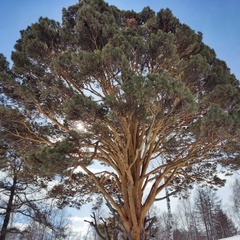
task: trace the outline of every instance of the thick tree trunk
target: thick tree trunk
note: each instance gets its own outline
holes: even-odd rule
[[[142,195],[141,189],[139,186],[141,185],[132,185],[130,183],[128,187],[127,185],[127,192],[125,189],[125,197],[124,208],[123,213],[124,211],[124,217],[121,218],[124,219],[122,223],[127,233],[127,236],[126,236],[128,240],[145,240],[147,239],[147,235],[145,227],[145,219],[146,215],[145,212],[145,208],[141,205]]]
[[[15,192],[15,191],[17,180],[16,176],[14,176],[13,181],[13,183],[10,189],[10,194],[9,199],[7,205],[6,211],[3,223],[0,235],[0,240],[5,240],[6,238],[8,225],[9,225],[10,218],[12,211],[13,203]]]
[[[132,218],[130,221],[123,222],[123,225],[125,229],[127,234],[126,235],[126,239],[129,240],[147,240],[148,238],[147,239],[148,234],[146,230],[146,225],[145,227],[144,219],[141,219],[139,216],[141,215],[138,213],[136,213],[136,219],[138,220],[134,221]]]
[[[147,240],[147,237],[144,227],[142,227],[134,226],[130,232],[130,234],[131,238],[128,240]]]
[[[124,238],[122,239],[131,240],[146,240],[147,238],[146,236],[144,224],[140,224],[139,222],[134,222],[128,221],[124,222],[123,220],[122,224],[124,228],[124,233],[123,231]]]

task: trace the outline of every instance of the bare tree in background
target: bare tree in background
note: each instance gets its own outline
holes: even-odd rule
[[[232,194],[231,196],[232,200],[232,204],[233,214],[236,219],[238,225],[240,226],[240,179],[236,178],[233,184],[232,185]]]
[[[217,197],[215,192],[211,189],[207,187],[203,188],[198,187],[195,194],[195,208],[196,212],[198,215],[200,220],[204,227],[207,239],[208,240],[217,240],[216,230],[214,222],[214,218],[216,211],[216,210],[220,205],[220,201]]]
[[[189,240],[202,240],[201,230],[199,228],[199,220],[196,215],[196,213],[193,207],[193,205],[189,198],[185,198],[187,199],[181,199],[178,204],[177,211],[178,226],[181,230],[186,232],[187,234],[186,238]]]

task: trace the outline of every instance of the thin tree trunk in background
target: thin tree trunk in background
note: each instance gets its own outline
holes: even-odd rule
[[[166,197],[167,205],[168,221],[168,228],[169,226],[168,233],[168,238],[169,240],[173,240],[173,218],[171,208],[169,193],[167,187],[165,189]]]
[[[10,194],[7,206],[5,215],[1,231],[0,236],[0,240],[5,240],[6,238],[7,230],[9,223],[12,210],[13,205],[13,201],[15,193],[15,189],[17,181],[16,175],[15,177],[14,175],[13,182],[13,183],[10,189]]]

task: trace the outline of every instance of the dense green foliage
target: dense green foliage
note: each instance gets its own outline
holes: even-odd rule
[[[133,11],[122,11],[100,0],[81,1],[75,5],[63,10],[63,24],[41,17],[38,22],[23,30],[12,54],[13,66],[10,70],[5,60],[1,55],[1,87],[4,93],[0,109],[1,137],[3,144],[13,151],[23,151],[22,157],[35,174],[52,179],[57,176],[62,183],[52,192],[63,197],[62,203],[74,202],[80,206],[88,193],[102,193],[119,215],[124,230],[134,239],[147,239],[147,229],[144,223],[147,212],[161,191],[168,185],[172,194],[192,184],[195,180],[218,184],[224,183],[216,176],[217,163],[232,168],[238,167],[239,151],[240,98],[239,83],[223,61],[217,59],[214,51],[202,42],[202,34],[194,31],[174,17],[169,9],[161,10],[156,13],[146,6],[140,14]],[[94,173],[87,167],[96,162],[104,164],[104,171]],[[151,188],[148,195],[144,197],[147,187]],[[76,127],[82,124],[82,131]]]

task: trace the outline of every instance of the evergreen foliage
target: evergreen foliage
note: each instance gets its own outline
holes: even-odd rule
[[[7,151],[20,151],[27,164],[31,164],[33,173],[53,178],[58,175],[62,179],[61,186],[56,193],[68,202],[71,195],[78,206],[89,199],[80,200],[74,195],[83,196],[88,193],[102,193],[118,214],[124,227],[133,240],[147,239],[146,214],[160,192],[168,185],[172,194],[190,186],[195,181],[206,181],[213,184],[223,184],[217,176],[217,163],[232,168],[238,168],[239,150],[240,98],[239,83],[223,61],[217,59],[214,51],[202,42],[202,34],[194,31],[174,17],[169,8],[155,13],[148,7],[139,13],[132,11],[122,11],[101,0],[80,1],[75,5],[63,10],[63,24],[47,18],[40,18],[38,22],[23,30],[12,54],[13,66],[10,70],[4,56],[0,56],[0,77],[3,96],[0,110],[1,140]],[[103,164],[104,171],[97,173],[91,171],[91,165],[95,162]],[[79,130],[75,127],[81,123],[85,130]],[[149,195],[143,196],[149,186]]]

